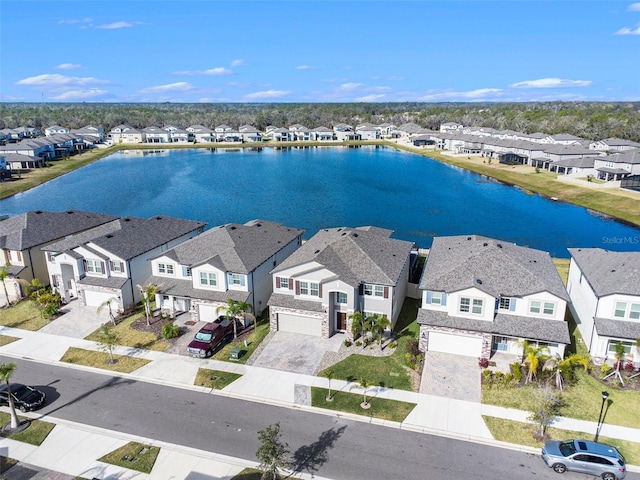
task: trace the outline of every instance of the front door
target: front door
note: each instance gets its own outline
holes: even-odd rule
[[[346,324],[347,316],[346,312],[336,312],[336,330],[341,331],[345,331],[346,329]]]

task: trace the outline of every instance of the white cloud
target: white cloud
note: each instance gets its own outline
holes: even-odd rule
[[[317,67],[306,65],[300,65],[295,67],[295,70],[316,70],[319,68]]]
[[[58,21],[58,24],[83,24],[90,23],[94,20],[91,18],[85,18],[81,19],[63,19]]]
[[[54,100],[61,100],[68,101],[77,100],[81,100],[89,98],[93,98],[106,95],[108,91],[95,88],[91,89],[85,90],[78,90],[68,91],[56,96],[50,98]]]
[[[101,29],[112,29],[131,28],[135,26],[135,25],[139,25],[143,23],[141,22],[136,22],[118,21],[120,22],[115,22],[107,24],[104,24],[96,26],[96,28]]]
[[[111,82],[90,77],[75,77],[56,74],[45,74],[23,79],[15,83],[18,85],[32,85],[56,87],[76,85],[80,86],[94,84],[105,84]]]
[[[640,23],[637,27],[633,28],[628,27],[624,27],[620,29],[613,34],[618,35],[640,35]]]
[[[211,69],[203,70],[196,70],[178,71],[172,73],[178,75],[228,75],[233,73],[233,71],[229,69],[222,67],[216,67]]]
[[[370,94],[372,95],[368,95],[361,97],[355,99],[356,102],[373,102],[385,97],[385,94]]]
[[[175,83],[167,84],[163,85],[148,87],[143,89],[138,92],[140,93],[156,93],[179,92],[185,92],[193,89],[193,86],[187,82],[177,82]]]
[[[53,68],[57,69],[66,70],[83,69],[82,65],[78,64],[68,63],[63,63]]]
[[[488,98],[494,98],[500,95],[504,91],[501,89],[486,88],[484,89],[479,89],[468,91],[447,91],[428,94],[421,97],[417,100],[424,101],[453,100],[459,99],[472,100],[480,100]]]
[[[585,87],[589,86],[592,82],[589,80],[574,80],[554,78],[542,78],[542,79],[522,81],[509,85],[513,88],[562,88]]]
[[[363,86],[363,84],[361,83],[344,83],[339,86],[339,89],[344,91],[348,91],[353,90],[359,87]]]
[[[627,11],[640,11],[640,3],[634,3],[628,6]]]
[[[260,91],[248,94],[243,97],[246,99],[262,99],[279,98],[287,95],[291,93],[290,91],[278,90],[267,90],[265,91]]]
[[[246,63],[245,60],[241,59],[236,59],[231,62],[231,67],[243,66],[247,64]]]

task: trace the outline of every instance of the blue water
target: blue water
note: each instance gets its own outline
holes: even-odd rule
[[[325,227],[373,225],[395,230],[394,237],[417,242],[422,247],[430,247],[433,236],[476,233],[548,251],[554,256],[568,257],[567,247],[599,247],[614,250],[640,250],[640,230],[589,212],[582,208],[554,201],[494,182],[476,174],[423,157],[386,148],[365,147],[361,148],[324,147],[279,151],[269,148],[258,151],[241,150],[212,152],[206,149],[176,150],[155,153],[136,151],[118,153],[28,191],[0,201],[0,214],[17,214],[36,209],[56,211],[78,209],[122,216],[148,217],[160,214],[208,222],[209,227],[230,222],[242,223],[255,218],[263,218],[306,230],[306,239]]]

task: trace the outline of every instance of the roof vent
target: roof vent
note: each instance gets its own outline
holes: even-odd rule
[[[109,234],[104,237],[108,238],[112,238],[114,236],[110,234]]]
[[[503,245],[499,243],[495,245],[499,248],[504,248],[501,246]]]
[[[124,218],[123,221],[128,222],[132,219],[129,218]]]
[[[321,250],[315,250],[314,254],[318,254],[320,251]]]
[[[261,227],[262,225],[263,224],[260,223],[256,224],[256,227]]]
[[[354,238],[355,237],[358,237],[358,234],[357,233],[353,233]]]
[[[480,285],[482,285],[482,283],[483,283],[481,279],[476,279],[476,283]]]
[[[157,216],[156,219],[157,220],[162,220],[162,217],[161,216]]]
[[[488,245],[487,241],[486,243],[485,241],[483,244],[484,247],[487,247]]]
[[[230,230],[234,230],[237,228],[235,226],[231,226],[230,229]]]
[[[340,235],[343,236],[344,236],[348,233],[346,232],[344,232]]]
[[[616,271],[617,270],[613,269],[612,268],[611,273],[615,273]]]
[[[33,213],[37,214],[41,214],[44,213],[40,210],[38,210]]]
[[[467,239],[468,241],[472,239],[473,238],[469,236],[468,238],[467,236]]]
[[[75,212],[71,210],[70,210],[65,213],[69,214],[73,214]]]

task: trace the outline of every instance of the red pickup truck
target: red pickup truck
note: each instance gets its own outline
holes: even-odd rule
[[[232,338],[233,334],[233,320],[223,315],[219,317],[213,322],[208,323],[201,328],[196,334],[194,338],[188,345],[188,354],[193,357],[204,358],[211,356],[213,352],[218,346]]]

